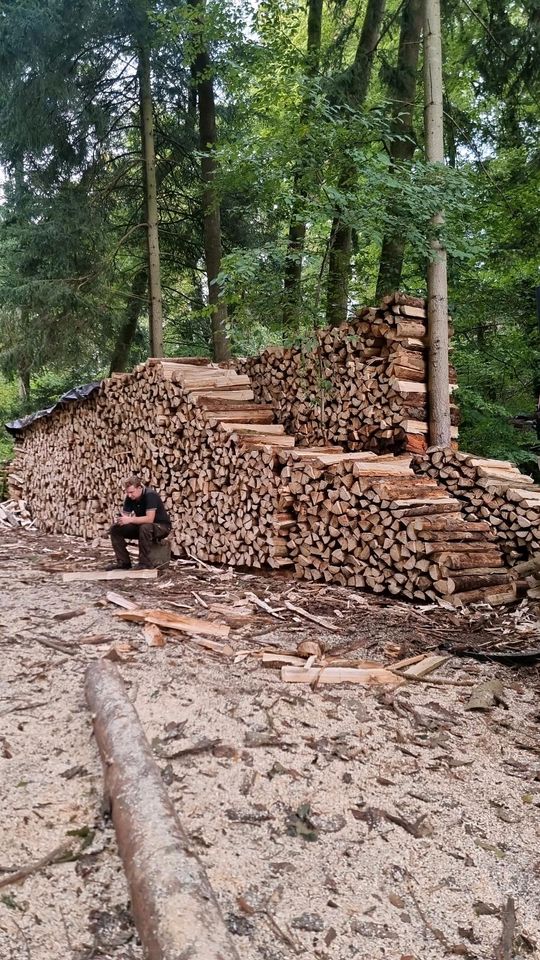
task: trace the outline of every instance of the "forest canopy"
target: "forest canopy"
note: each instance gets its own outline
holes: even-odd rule
[[[164,352],[170,356],[250,354],[270,343],[309,342],[315,328],[342,323],[357,308],[396,288],[424,296],[435,211],[445,209],[441,238],[448,252],[449,304],[454,323],[453,360],[459,372],[462,446],[477,453],[513,458],[530,468],[538,453],[535,430],[515,427],[520,414],[532,421],[540,388],[540,344],[535,292],[540,286],[538,236],[540,184],[540,13],[536,0],[446,0],[442,7],[445,166],[426,163],[423,123],[422,0],[269,0],[248,4],[226,0],[12,0],[0,3],[0,163],[3,173],[3,200],[0,210],[0,412],[3,418],[45,405],[70,386],[131,367],[156,349],[156,323],[162,317]]]

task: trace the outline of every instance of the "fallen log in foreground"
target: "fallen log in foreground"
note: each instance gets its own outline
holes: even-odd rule
[[[111,803],[113,820],[119,849],[128,881],[134,918],[148,960],[178,960],[188,957],[193,960],[238,960],[238,955],[229,938],[215,896],[202,866],[188,846],[188,842],[165,788],[137,714],[129,699],[119,672],[112,662],[101,660],[90,665],[86,672],[85,689],[87,702],[94,716],[94,731],[104,765],[105,789]]]

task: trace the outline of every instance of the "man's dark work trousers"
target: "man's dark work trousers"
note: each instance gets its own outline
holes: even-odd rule
[[[139,562],[144,565],[151,566],[150,548],[152,543],[163,539],[170,533],[170,528],[162,524],[151,523],[131,524],[114,524],[110,529],[110,535],[117,562],[121,566],[130,565],[131,559],[127,550],[125,541],[139,539]]]

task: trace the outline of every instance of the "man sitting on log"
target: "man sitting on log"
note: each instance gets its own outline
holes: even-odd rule
[[[170,518],[158,493],[150,487],[145,487],[139,477],[133,476],[127,480],[125,487],[126,495],[121,513],[109,531],[117,562],[109,565],[106,569],[131,569],[131,560],[126,547],[126,540],[139,540],[139,561],[136,568],[143,569],[152,568],[151,551],[152,543],[163,539],[170,533],[171,527]]]

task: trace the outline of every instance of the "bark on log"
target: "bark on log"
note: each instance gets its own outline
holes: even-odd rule
[[[238,955],[229,937],[213,891],[203,868],[191,849],[165,788],[137,714],[129,700],[119,672],[112,662],[101,660],[90,665],[86,672],[85,691],[88,704],[94,716],[94,731],[104,766],[105,787],[112,806],[112,815],[121,856],[128,881],[135,922],[149,960],[238,960]]]

